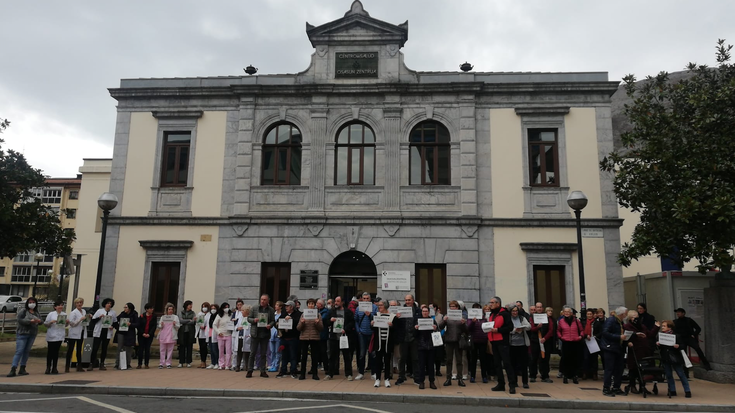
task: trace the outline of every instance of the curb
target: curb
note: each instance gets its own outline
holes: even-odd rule
[[[551,400],[544,398],[494,398],[488,397],[382,394],[380,402],[397,403],[459,405],[493,407],[538,408],[576,410],[619,410],[642,411],[677,412],[733,412],[733,405],[715,405],[635,402],[566,400]],[[80,386],[64,384],[30,384],[0,383],[0,392],[55,394],[115,395],[142,396],[190,397],[203,390],[198,388],[153,388],[149,387],[97,386],[90,385]],[[236,397],[259,397],[305,399],[314,399],[316,395],[319,400],[348,401],[361,401],[374,402],[376,394],[367,393],[351,393],[329,392],[318,393],[297,391],[229,389],[207,389],[207,396]]]

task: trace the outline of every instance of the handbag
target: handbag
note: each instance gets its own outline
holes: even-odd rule
[[[339,348],[342,349],[349,349],[349,340],[347,336],[345,335],[341,335],[339,341]]]

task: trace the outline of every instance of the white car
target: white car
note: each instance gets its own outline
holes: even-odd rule
[[[0,312],[17,312],[18,306],[23,301],[22,297],[13,295],[7,296],[9,295],[0,295]]]

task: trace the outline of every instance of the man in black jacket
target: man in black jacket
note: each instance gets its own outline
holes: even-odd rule
[[[677,317],[674,321],[674,332],[678,335],[682,336],[687,347],[690,347],[695,350],[700,360],[701,366],[707,370],[712,369],[702,349],[700,348],[698,336],[701,332],[701,327],[692,319],[686,316],[686,311],[682,308],[677,308],[675,311]],[[686,347],[681,350],[686,351]]]
[[[621,395],[627,396],[627,393],[620,389],[625,361],[625,346],[627,342],[624,334],[623,323],[623,319],[627,314],[627,308],[622,306],[616,309],[613,315],[606,320],[602,330],[600,346],[604,363],[603,395],[610,397]]]
[[[296,378],[299,349],[299,332],[296,328],[300,320],[302,312],[296,310],[295,301],[286,301],[284,308],[279,320],[292,320],[292,327],[282,331],[280,344],[283,345],[281,370],[275,378],[280,378],[286,375],[289,362],[291,363],[290,374],[292,378]],[[302,366],[304,369],[306,366]]]
[[[352,311],[344,307],[343,302],[341,297],[336,297],[326,326],[329,330],[330,350],[329,371],[326,377],[327,380],[331,380],[334,376],[339,374],[339,368],[340,364],[339,355],[341,351],[345,366],[345,374],[349,382],[353,380],[352,373],[352,349],[340,349],[340,337],[344,336],[348,338],[355,328],[354,315]],[[334,332],[338,319],[343,320],[342,332]]]
[[[494,327],[489,331],[488,338],[491,343],[493,354],[495,371],[497,375],[497,385],[490,390],[495,391],[505,391],[505,381],[503,375],[503,368],[505,368],[508,380],[510,394],[515,394],[515,383],[517,383],[517,378],[513,367],[510,360],[510,350],[509,335],[513,328],[513,323],[509,312],[502,307],[502,303],[500,297],[493,297],[490,301],[490,316],[488,321],[494,322]]]
[[[251,325],[251,350],[248,362],[248,370],[245,378],[252,378],[256,355],[260,349],[260,358],[259,365],[261,370],[260,377],[267,378],[266,367],[266,356],[268,343],[270,339],[270,330],[275,326],[275,310],[269,306],[269,301],[270,297],[264,293],[260,298],[260,305],[252,311],[250,316],[248,317],[248,321]],[[262,314],[266,325],[259,325],[260,318],[260,314]]]
[[[399,377],[395,384],[400,385],[406,381],[406,378],[416,373],[418,366],[418,352],[416,339],[415,341],[417,320],[420,316],[420,312],[418,308],[415,304],[415,300],[412,294],[405,295],[405,303],[404,307],[408,307],[412,309],[413,317],[402,317],[399,312],[396,316],[398,322],[397,335],[397,339],[400,346]]]

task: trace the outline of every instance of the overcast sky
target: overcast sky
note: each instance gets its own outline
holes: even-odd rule
[[[121,78],[178,77],[244,75],[242,69],[252,63],[262,74],[299,72],[307,68],[313,50],[305,34],[305,21],[318,26],[343,16],[353,0],[285,0],[195,1],[191,0],[59,1],[2,0],[0,12],[0,116],[13,122],[3,136],[4,146],[24,153],[32,165],[55,177],[75,176],[83,158],[111,157],[117,104],[106,89],[117,87]],[[616,0],[612,1],[592,0],[364,0],[363,5],[372,17],[395,24],[409,20],[409,39],[403,50],[407,67],[420,71],[454,71],[466,60],[475,65],[475,71],[607,71],[611,81],[633,72],[640,78],[663,71],[681,71],[688,61],[714,64],[714,48],[718,37],[735,44],[735,2],[720,0]]]

